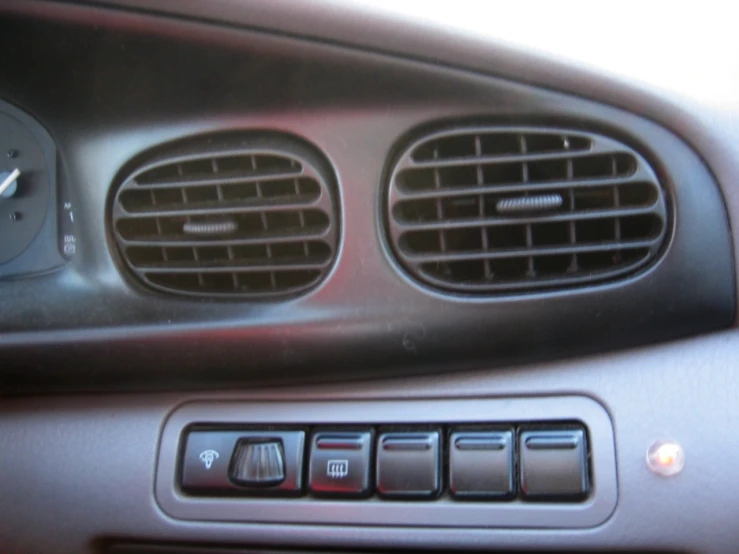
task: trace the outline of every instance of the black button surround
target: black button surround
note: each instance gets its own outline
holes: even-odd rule
[[[312,436],[309,466],[309,490],[317,496],[330,497],[365,497],[372,493],[370,477],[373,432],[369,431],[359,432],[340,432],[318,431]]]
[[[377,490],[382,496],[390,498],[428,498],[437,496],[440,491],[440,450],[440,434],[437,430],[429,432],[390,432],[382,434],[378,439],[377,456]]]
[[[186,431],[180,466],[179,480],[182,491],[195,495],[298,496],[303,493],[303,474],[307,475],[309,492],[316,498],[367,498],[375,492],[382,498],[432,500],[443,492],[442,468],[447,467],[447,492],[457,501],[482,500],[495,501],[520,499],[543,502],[577,502],[585,500],[591,492],[588,436],[584,427],[568,423],[541,425],[505,425],[461,424],[457,427],[432,430],[385,430],[374,443],[374,428],[342,427],[312,431],[308,460],[304,461],[306,432],[291,430],[218,430],[210,426]],[[448,439],[449,449],[443,449],[443,438]],[[446,466],[442,461],[442,452],[446,455]],[[519,480],[515,478],[517,464]]]
[[[514,443],[512,430],[504,431],[458,431],[450,433],[449,444],[449,486],[451,494],[457,499],[511,499],[515,491],[514,470]]]
[[[530,430],[521,432],[519,441],[520,463],[520,484],[523,495],[529,499],[552,500],[574,500],[584,498],[589,493],[589,486],[586,432],[581,429],[541,430]]]

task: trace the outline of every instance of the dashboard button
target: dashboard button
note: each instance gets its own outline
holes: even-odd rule
[[[190,492],[228,490],[235,488],[228,475],[230,459],[240,435],[232,432],[198,431],[188,433],[182,463],[182,488]]]
[[[256,494],[297,494],[302,492],[303,459],[305,436],[304,431],[226,431],[194,430],[187,435],[182,461],[181,483],[183,490],[192,493],[205,493]],[[281,446],[282,465],[272,463],[277,455],[275,445]],[[264,461],[257,461],[256,455],[265,456]],[[268,463],[267,454],[273,455],[272,462]],[[283,475],[280,479],[277,470],[281,467]]]
[[[438,431],[417,433],[386,433],[381,435],[378,442],[377,461],[377,489],[381,495],[389,498],[436,497],[440,491],[440,437]]]
[[[525,431],[520,434],[520,465],[521,489],[525,497],[529,498],[573,500],[585,497],[589,489],[586,436],[583,429],[563,429],[561,430],[535,430]]]
[[[449,484],[451,492],[456,498],[471,498],[502,499],[511,497],[514,492],[513,431],[479,432],[460,432],[450,434],[449,461]]]
[[[358,497],[367,496],[371,493],[370,484],[370,476],[372,433],[368,432],[318,432],[313,434],[309,467],[309,488],[314,494],[321,496],[342,497],[347,496]]]

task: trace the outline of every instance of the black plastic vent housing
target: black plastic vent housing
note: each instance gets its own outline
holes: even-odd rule
[[[145,284],[154,289],[188,295],[230,297],[250,299],[271,299],[299,294],[316,285],[327,274],[335,258],[339,226],[332,174],[318,154],[298,140],[280,136],[201,137],[173,147],[163,147],[154,158],[139,166],[127,176],[117,191],[112,204],[112,228],[120,253],[128,268]]]
[[[624,276],[654,261],[659,255],[668,230],[668,202],[655,172],[639,153],[622,143],[599,134],[558,128],[492,126],[459,128],[427,135],[408,146],[400,155],[391,172],[386,206],[390,243],[402,266],[420,281],[445,290],[475,294],[502,291],[526,291],[598,282]]]

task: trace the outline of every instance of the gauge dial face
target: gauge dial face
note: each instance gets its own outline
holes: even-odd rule
[[[39,232],[48,213],[50,198],[50,172],[41,146],[31,132],[21,123],[10,115],[0,113],[0,264],[10,261],[22,253],[31,243]]]

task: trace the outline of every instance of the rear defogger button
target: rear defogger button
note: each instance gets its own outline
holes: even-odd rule
[[[332,497],[363,497],[371,494],[370,469],[371,465],[372,431],[354,432],[325,432],[317,431],[313,436],[311,443],[309,478],[310,491],[317,496]]]

